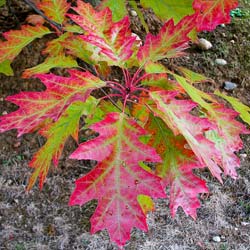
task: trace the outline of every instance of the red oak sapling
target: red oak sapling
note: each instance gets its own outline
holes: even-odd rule
[[[18,136],[37,130],[47,141],[32,158],[30,165],[34,170],[27,189],[31,189],[38,178],[40,189],[44,185],[51,163],[57,166],[65,144],[70,136],[78,143],[79,120],[82,116],[85,122],[84,129],[92,130],[98,135],[93,139],[86,138],[69,157],[75,159],[96,160],[97,164],[89,173],[76,181],[76,187],[70,198],[69,205],[82,205],[95,198],[99,203],[91,219],[91,233],[106,229],[109,233],[111,240],[121,247],[129,240],[131,230],[135,227],[147,231],[146,216],[148,212],[154,210],[153,198],[166,198],[165,187],[170,187],[169,197],[171,214],[175,216],[178,207],[182,207],[186,214],[196,219],[196,210],[201,206],[197,195],[208,192],[205,181],[195,175],[192,170],[208,167],[213,176],[222,182],[221,173],[237,178],[236,168],[240,166],[239,158],[234,154],[244,146],[239,135],[249,132],[244,125],[235,119],[238,115],[250,125],[249,108],[234,98],[226,96],[218,91],[210,95],[196,88],[193,84],[209,81],[206,77],[182,67],[172,65],[170,70],[160,61],[182,56],[190,41],[195,41],[198,31],[215,29],[217,25],[230,22],[229,12],[237,6],[237,0],[187,0],[180,6],[173,0],[139,1],[143,8],[152,8],[156,15],[165,22],[157,35],[147,34],[144,42],[139,41],[130,29],[130,21],[126,13],[126,1],[104,1],[95,10],[91,5],[80,0],[72,8],[66,0],[36,0],[36,7],[42,11],[45,21],[34,17],[28,19],[37,25],[24,24],[20,30],[13,30],[3,33],[4,41],[0,41],[0,68],[7,76],[12,74],[10,64],[23,48],[37,38],[54,34],[41,54],[47,55],[44,62],[23,72],[23,78],[36,77],[46,86],[46,90],[37,92],[24,92],[5,98],[20,107],[15,111],[0,117],[0,132],[17,128]],[[48,73],[53,68],[70,68],[64,76]],[[110,79],[114,68],[121,71],[121,80]],[[228,101],[236,111],[226,107],[219,100],[218,96]],[[138,3],[131,1],[133,6]]]

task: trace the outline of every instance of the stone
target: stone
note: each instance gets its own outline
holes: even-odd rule
[[[215,242],[221,242],[221,240],[220,236],[213,236],[212,240]]]
[[[218,57],[215,61],[215,63],[222,66],[227,65],[227,61],[223,59],[219,58]]]
[[[233,89],[237,88],[237,84],[229,81],[225,81],[223,86],[225,90],[233,90]]]
[[[210,42],[207,40],[203,38],[200,38],[199,41],[199,43],[197,44],[200,49],[204,50],[208,50],[213,47],[211,43],[212,42]]]
[[[131,10],[130,12],[131,16],[136,17],[138,15],[136,11],[135,10]]]

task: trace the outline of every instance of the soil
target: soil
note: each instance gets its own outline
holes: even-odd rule
[[[74,186],[74,181],[81,176],[89,171],[92,167],[87,161],[78,161],[70,160],[66,157],[73,151],[75,146],[73,142],[69,142],[57,168],[52,168],[42,191],[36,186],[28,193],[24,189],[33,170],[27,166],[33,155],[44,142],[36,133],[25,135],[17,139],[15,131],[10,131],[0,135],[0,249],[9,250],[53,250],[62,249],[107,250],[118,249],[110,242],[107,232],[101,232],[90,236],[90,225],[89,220],[96,206],[96,202],[91,202],[82,207],[69,207],[67,203]],[[180,208],[174,220],[170,215],[168,200],[156,200],[156,212],[148,214],[149,233],[145,233],[135,229],[132,233],[131,240],[126,244],[125,250],[196,250],[250,250],[250,136],[242,136],[245,147],[238,154],[242,162],[241,167],[238,171],[239,178],[235,180],[224,178],[224,185],[219,184],[207,171],[199,173],[207,181],[210,191],[209,195],[201,196],[201,207],[198,211],[198,217],[196,221],[186,216]],[[240,99],[246,104],[250,106],[250,48],[249,19],[234,18],[231,24],[224,27],[218,27],[213,33],[203,33],[199,36],[208,39],[213,45],[212,49],[203,52],[193,45],[184,59],[171,61],[172,64],[183,65],[197,72],[202,73],[215,80],[215,84],[203,84],[199,86],[204,90],[212,91],[216,88]],[[12,64],[15,74],[12,78],[0,74],[0,113],[10,112],[17,108],[4,100],[5,97],[22,91],[41,90],[45,87],[35,79],[21,79],[21,74],[24,69],[35,65],[44,60],[39,54],[47,39],[40,39],[25,48]],[[11,8],[3,7],[0,11],[0,31],[3,32],[11,28],[17,28],[31,11],[28,7],[13,0]],[[159,28],[160,22],[149,15],[150,28],[153,33]],[[223,89],[224,81],[231,81],[237,84],[237,88],[230,92]],[[132,17],[134,31],[142,37],[144,35],[136,17]],[[223,58],[229,63],[225,66],[219,66],[214,63],[216,58]],[[242,0],[241,7],[250,8],[250,3]],[[220,242],[214,242],[214,236],[220,236]]]

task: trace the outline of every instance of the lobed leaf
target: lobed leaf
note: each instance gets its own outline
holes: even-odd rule
[[[189,46],[187,42],[191,40],[188,35],[195,27],[196,20],[196,16],[195,15],[191,16],[187,16],[180,21],[176,26],[174,23],[173,18],[164,24],[160,31],[158,35],[155,36],[151,34],[147,34],[145,43],[139,50],[137,56],[140,63],[143,64],[150,61],[155,62],[162,59],[167,58],[171,58],[178,57],[183,55],[183,51]]]
[[[18,137],[25,133],[31,132],[39,128],[52,121],[56,121],[67,107],[73,102],[78,100],[85,102],[93,89],[102,87],[106,84],[101,80],[88,72],[82,72],[75,70],[69,70],[70,77],[64,77],[51,74],[44,74],[36,75],[43,83],[47,89],[41,92],[23,92],[6,98],[6,100],[11,102],[19,106],[19,109],[9,114],[2,116],[0,120],[0,132],[2,132],[13,129],[18,129]]]
[[[224,108],[224,105],[218,103],[212,96],[197,89],[186,81],[185,79],[179,76],[175,75],[175,77],[180,84],[186,91],[192,99],[194,101],[197,103],[205,110],[207,118],[214,124],[214,131],[207,132],[206,136],[209,140],[214,142],[217,150],[221,156],[221,160],[219,164],[222,169],[223,169],[225,174],[230,176],[233,178],[237,178],[236,168],[240,166],[240,162],[238,158],[234,153],[238,151],[244,146],[239,134],[246,134],[250,132],[246,129],[244,125],[234,119],[239,114],[231,109]]]
[[[37,38],[40,38],[45,35],[51,33],[48,28],[45,27],[41,25],[36,25],[35,27],[28,25],[23,25],[20,30],[13,30],[3,33],[4,38],[8,41],[0,41],[0,62],[2,62],[6,60],[10,60],[11,61],[20,53],[23,48]]]
[[[198,12],[197,21],[197,27],[198,31],[207,30],[205,31],[210,31],[214,29],[220,24],[225,24],[230,22],[230,11],[238,6],[238,1],[236,0],[208,0],[210,1],[204,0],[194,0],[193,3],[193,7],[197,14]]]
[[[65,22],[66,14],[71,4],[67,3],[67,0],[40,0],[40,1],[37,5],[37,7],[43,11],[48,18],[56,22],[56,23],[63,24],[64,20]]]
[[[157,162],[162,161],[154,149],[140,142],[139,137],[147,132],[132,119],[127,117],[123,114],[117,113],[109,113],[104,120],[89,127],[100,134],[97,138],[81,144],[77,150],[71,156],[71,158],[80,159],[90,159],[99,161],[96,167],[89,173],[76,181],[76,187],[70,199],[70,205],[82,205],[93,199],[98,199],[98,205],[96,210],[91,219],[91,234],[100,230],[107,229],[110,235],[111,240],[115,242],[122,247],[130,237],[130,233],[133,227],[147,231],[146,216],[138,202],[138,195],[146,195],[154,198],[166,196],[160,182],[160,178],[147,171],[139,166],[139,162],[144,161]]]
[[[135,35],[133,36],[129,28],[130,25],[128,17],[123,18],[121,21],[114,23],[112,20],[112,13],[109,8],[107,8],[99,12],[95,11],[91,5],[81,1],[77,1],[77,7],[72,8],[78,15],[69,14],[69,17],[76,23],[85,30],[86,33],[84,35],[80,35],[79,37],[96,48],[96,52],[92,56],[94,60],[101,61],[107,61],[109,65],[115,65],[123,67],[133,54],[136,49],[137,49],[136,44],[137,44]]]
[[[162,163],[157,164],[156,169],[157,173],[162,179],[164,187],[170,185],[170,208],[172,216],[176,214],[178,207],[181,206],[186,214],[189,215],[195,219],[197,215],[196,210],[201,206],[198,197],[197,197],[199,193],[207,193],[208,191],[205,182],[193,174],[192,169],[204,167],[199,162],[191,150],[186,147],[187,142],[182,135],[175,136],[173,133],[159,117],[156,117],[151,114],[147,122],[146,129],[152,134],[149,145],[154,147],[163,160]]]
[[[221,156],[221,166],[223,169],[225,174],[230,176],[235,179],[237,178],[236,168],[240,167],[240,162],[239,158],[235,155],[235,151],[236,152],[243,148],[243,143],[240,137],[240,134],[249,134],[250,132],[246,129],[244,125],[236,120],[235,119],[238,115],[238,113],[231,109],[226,108],[222,105],[213,105],[214,112],[210,116],[210,121],[216,124],[216,129],[212,132],[206,133],[206,137],[215,143],[215,145]]]
[[[47,73],[53,68],[58,68],[56,67],[65,68],[69,68],[78,67],[77,61],[72,57],[71,56],[67,56],[62,53],[59,54],[51,57],[47,57],[44,62],[33,67],[25,70],[22,75],[23,78],[27,78],[31,77],[36,74]]]
[[[151,92],[150,94],[151,98],[156,102],[157,107],[160,112],[154,109],[155,115],[159,116],[168,126],[174,133],[176,135],[180,134],[184,136],[188,143],[191,148],[200,162],[201,166],[207,166],[211,172],[218,180],[222,182],[221,176],[220,175],[222,172],[218,165],[220,165],[221,161],[221,156],[213,143],[204,136],[205,131],[213,130],[215,126],[205,118],[201,118],[190,114],[190,111],[197,106],[194,102],[187,100],[178,100],[174,98],[177,94],[176,92],[158,91],[160,92]]]
[[[35,169],[29,181],[27,189],[30,190],[35,183],[38,177],[40,178],[39,185],[40,189],[42,189],[45,180],[52,160],[55,166],[57,166],[65,144],[68,138],[71,136],[75,139],[76,143],[78,140],[78,129],[80,117],[84,114],[84,115],[88,115],[91,110],[90,107],[97,105],[97,101],[93,97],[89,97],[85,103],[78,101],[71,104],[62,114],[58,120],[54,123],[49,124],[39,131],[41,135],[47,138],[46,142],[33,157],[33,158],[29,164],[31,167]]]

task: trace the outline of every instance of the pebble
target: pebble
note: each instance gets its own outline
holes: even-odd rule
[[[224,86],[223,86],[225,90],[232,90],[236,88],[237,88],[237,84],[229,81],[225,81],[224,84]]]
[[[21,142],[19,141],[18,141],[14,143],[13,146],[15,148],[17,148],[21,146]]]
[[[211,43],[212,42],[210,42],[207,40],[203,38],[200,38],[199,40],[198,47],[203,50],[208,50],[213,47]]]
[[[136,17],[138,15],[136,11],[135,10],[131,10],[130,12],[131,16]]]
[[[247,154],[243,153],[239,155],[241,156],[240,157],[244,159],[245,158],[247,157]]]
[[[7,111],[4,111],[3,110],[2,115],[4,115],[8,114]]]
[[[221,242],[221,240],[220,236],[215,236],[211,239],[215,242]]]
[[[220,26],[224,28],[226,27],[225,24],[221,24]]]
[[[222,66],[227,65],[227,61],[223,59],[217,58],[215,61],[215,63]]]
[[[250,225],[250,222],[241,222],[242,227],[243,226],[247,226]]]

